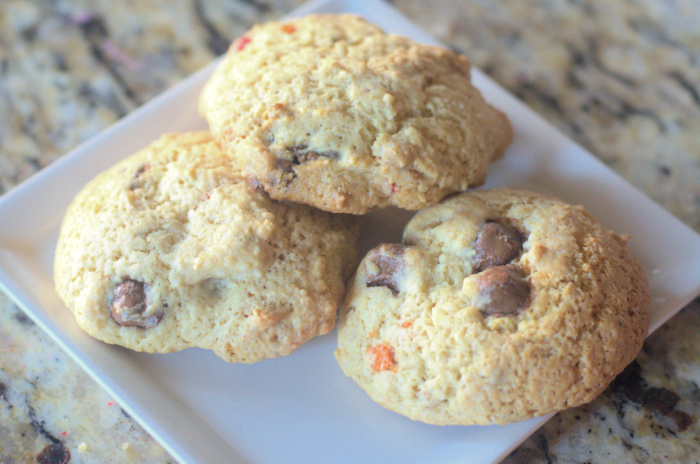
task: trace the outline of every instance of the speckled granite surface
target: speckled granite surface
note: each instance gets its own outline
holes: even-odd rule
[[[418,24],[470,58],[472,62],[690,226],[700,232],[700,22],[700,5],[694,0],[659,1],[548,0],[512,2],[497,0],[422,2],[418,0],[396,0],[395,5]],[[10,0],[0,3],[0,194],[6,191],[211,60],[254,22],[279,17],[303,2],[296,0],[187,0],[130,2],[46,0]],[[700,301],[696,300],[650,337],[634,364],[594,403],[558,414],[507,458],[506,463],[657,462],[700,462],[700,355]],[[174,462],[123,410],[4,295],[0,293],[0,463],[56,462],[68,452],[72,463]]]

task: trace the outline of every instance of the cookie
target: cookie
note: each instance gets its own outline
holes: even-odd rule
[[[470,64],[466,58],[441,48],[417,44],[406,38],[383,33],[381,29],[354,15],[314,15],[290,22],[273,22],[257,26],[234,42],[201,94],[199,108],[217,141],[238,159],[246,174],[257,180],[271,197],[307,204],[332,212],[363,214],[377,207],[394,206],[413,210],[434,204],[448,194],[483,184],[491,162],[502,155],[512,139],[512,128],[504,114],[487,104],[470,82]]]
[[[232,158],[223,154],[208,133],[168,135],[95,178],[78,194],[66,213],[60,232],[54,265],[56,291],[74,314],[80,327],[93,337],[139,351],[164,353],[195,347],[210,349],[226,361],[249,363],[288,354],[313,337],[329,332],[334,326],[337,308],[345,290],[344,284],[356,265],[356,220],[353,216],[329,214],[306,206],[274,201],[241,176]]]
[[[603,228],[580,206],[572,206],[555,199],[528,192],[500,189],[460,194],[419,212],[407,225],[401,244],[384,244],[370,251],[360,264],[342,306],[338,327],[338,347],[335,354],[345,374],[353,378],[376,403],[410,418],[433,424],[505,424],[543,415],[592,401],[637,354],[648,331],[650,312],[650,291],[643,269],[625,245],[627,239]]]

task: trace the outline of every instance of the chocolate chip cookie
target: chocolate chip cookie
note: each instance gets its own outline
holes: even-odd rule
[[[528,192],[500,189],[460,194],[419,212],[407,225],[401,244],[384,244],[370,251],[360,264],[341,309],[336,356],[345,374],[353,378],[376,402],[409,418],[435,424],[504,424],[543,415],[592,401],[637,354],[647,333],[650,314],[650,291],[643,269],[625,245],[627,239],[603,228],[580,206],[572,206],[555,199]]]
[[[271,197],[307,204],[332,212],[363,214],[377,207],[392,205],[415,210],[436,203],[448,194],[483,184],[491,161],[503,155],[512,138],[512,128],[505,115],[488,104],[471,84],[469,60],[445,49],[417,44],[406,38],[388,34],[354,15],[314,15],[290,22],[273,22],[257,26],[233,43],[225,57],[202,92],[199,107],[218,143],[238,158],[246,174],[257,181]]]
[[[331,214],[302,205],[273,201],[242,174],[231,157],[224,155],[208,133],[168,135],[95,178],[77,195],[66,214],[61,229],[54,266],[56,290],[74,314],[80,326],[91,335],[103,341],[146,352],[171,352],[194,346],[210,349],[227,361],[249,363],[290,353],[314,336],[329,332],[335,324],[336,310],[345,290],[344,283],[356,266],[356,220],[353,216]]]

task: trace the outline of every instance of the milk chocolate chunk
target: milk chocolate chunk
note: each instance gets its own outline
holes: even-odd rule
[[[154,327],[158,324],[164,315],[163,311],[158,312],[149,316],[144,316],[147,306],[147,299],[144,282],[142,282],[127,278],[115,288],[114,297],[111,304],[111,312],[112,318],[119,326],[134,326],[146,329]]]
[[[501,266],[507,264],[518,256],[522,251],[522,247],[525,237],[514,227],[510,225],[492,220],[488,220],[480,231],[474,244],[474,248],[477,253],[476,271],[480,272],[494,266]]]
[[[404,252],[405,246],[401,244],[382,244],[369,252],[371,255],[370,260],[373,265],[368,271],[367,282],[367,287],[373,287],[384,286],[390,289],[394,297],[400,293],[396,279],[396,274],[404,265],[402,257]]]
[[[277,162],[280,169],[286,173],[291,174],[293,174],[294,170],[293,167],[294,165],[292,161],[287,160],[283,159],[279,159]]]
[[[475,276],[481,297],[477,306],[484,317],[493,316],[514,316],[526,309],[529,304],[530,285],[525,275],[521,269],[513,265],[506,266],[494,266]]]
[[[295,154],[294,160],[295,164],[299,164],[314,160],[319,158],[321,155],[318,153],[314,151],[308,151],[310,152],[306,152]]]
[[[308,145],[302,143],[302,145],[291,147],[287,149],[292,152],[293,156],[293,160],[292,161],[293,165],[297,165],[318,159],[318,158],[323,157],[334,159],[338,159],[341,155],[335,151],[331,151],[321,152],[312,150],[308,151]]]
[[[307,162],[313,161],[321,157],[325,157],[333,159],[338,159],[341,155],[336,151],[320,152],[312,150],[308,151],[308,145],[304,144],[300,145],[286,148],[286,150],[292,154],[292,158],[291,160],[280,158],[277,161],[278,168],[282,169],[285,173],[294,175],[292,179],[296,177],[295,166],[297,166]]]

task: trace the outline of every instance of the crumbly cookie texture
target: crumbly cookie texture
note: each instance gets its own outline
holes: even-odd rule
[[[231,157],[224,155],[208,133],[167,135],[94,179],[77,195],[66,214],[60,233],[54,266],[55,288],[86,332],[102,341],[145,352],[171,352],[190,347],[210,348],[226,361],[250,363],[290,353],[313,337],[332,330],[346,281],[356,265],[355,241],[358,229],[353,216],[329,214],[306,206],[273,201],[243,177]]]
[[[406,227],[402,244],[384,244],[370,251],[360,264],[341,309],[336,356],[345,374],[353,378],[378,404],[410,418],[433,424],[505,424],[543,415],[592,401],[637,354],[648,331],[650,312],[650,291],[643,269],[625,246],[626,239],[601,227],[581,206],[573,206],[533,193],[501,189],[460,194],[419,212]]]
[[[487,104],[470,82],[470,65],[467,59],[444,49],[417,44],[406,38],[383,33],[379,28],[354,15],[312,15],[292,22],[258,25],[234,42],[201,94],[199,107],[217,141],[238,158],[246,174],[259,181],[272,198],[308,204],[332,212],[363,214],[377,207],[392,205],[415,210],[436,203],[448,194],[483,184],[491,161],[503,155],[512,138],[512,128],[504,114]]]

